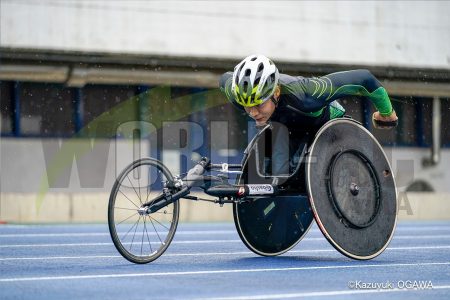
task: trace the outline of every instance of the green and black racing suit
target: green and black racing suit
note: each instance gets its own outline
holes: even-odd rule
[[[345,110],[337,100],[345,97],[356,96],[370,100],[382,116],[389,116],[393,110],[389,97],[385,89],[369,70],[360,69],[334,73],[320,77],[314,77],[310,78],[280,74],[279,84],[281,91],[280,97],[276,108],[270,119],[270,123],[280,123],[287,127],[289,134],[289,140],[295,139],[299,140],[310,141],[321,126],[331,119],[338,118],[344,116]],[[235,101],[231,88],[232,84],[232,72],[227,72],[222,75],[220,79],[220,88],[230,102],[240,110],[245,109]],[[279,145],[284,143],[280,141]]]

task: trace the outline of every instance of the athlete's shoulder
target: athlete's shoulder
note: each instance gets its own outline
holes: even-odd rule
[[[280,85],[282,86],[292,84],[304,82],[305,78],[301,76],[293,76],[285,74],[280,73],[279,82]]]
[[[281,91],[282,95],[291,95],[301,99],[304,97],[305,90],[306,88],[306,84],[307,78],[300,76],[293,76],[285,74],[280,74],[279,84],[280,84]]]
[[[229,102],[231,103],[237,108],[242,111],[244,111],[244,108],[236,102],[235,98],[232,92],[232,82],[233,72],[227,72],[223,74],[222,74],[219,80],[219,87],[220,89],[224,94]]]
[[[220,77],[219,82],[219,86],[221,89],[225,89],[227,85],[231,87],[231,81],[233,76],[233,72],[224,72]]]

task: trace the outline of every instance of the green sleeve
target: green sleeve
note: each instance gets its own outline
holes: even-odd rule
[[[365,98],[371,101],[382,116],[389,116],[393,110],[392,105],[386,90],[376,78],[367,70],[354,70],[334,73],[318,78],[308,78],[305,91],[306,101],[304,105],[308,105],[310,109],[316,109],[327,105],[333,101],[342,98],[350,96],[356,96]]]

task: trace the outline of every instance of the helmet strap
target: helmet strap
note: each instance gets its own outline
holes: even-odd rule
[[[277,107],[279,102],[279,97],[278,99],[274,99],[276,98],[272,96],[271,99],[271,100],[275,105],[275,107]]]

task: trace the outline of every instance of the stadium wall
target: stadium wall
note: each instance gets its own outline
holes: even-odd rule
[[[59,139],[25,139],[3,138],[0,144],[1,158],[1,169],[0,220],[10,222],[102,222],[106,221],[109,192],[118,173],[133,160],[135,151],[132,141],[125,139],[98,139],[94,140],[84,139],[69,140]],[[442,163],[429,170],[422,168],[422,161],[429,153],[421,149],[392,150],[387,146],[386,151],[391,160],[399,192],[399,216],[405,220],[450,219],[450,188],[447,184],[448,164]],[[222,208],[215,204],[182,200],[182,221],[232,221],[231,206]],[[440,184],[438,193],[420,193],[406,192],[406,188],[414,181],[429,177],[436,178],[434,184]],[[162,159],[171,171],[177,175],[180,171],[180,152],[173,150],[162,153]],[[143,157],[151,153],[150,144],[143,142],[138,145]],[[450,150],[441,152],[443,162],[450,162]],[[64,152],[63,144],[72,143]],[[58,148],[60,155],[52,155]],[[60,168],[55,174],[54,167]],[[49,176],[50,169],[53,175]]]
[[[263,53],[277,61],[324,63],[441,68],[450,69],[450,21],[448,17],[450,2],[444,1],[276,1],[224,1],[216,2],[194,1],[145,2],[139,1],[56,1],[42,0],[22,1],[2,0],[0,12],[0,45],[5,48],[46,49],[64,51],[142,54],[185,57],[240,58],[256,52]]]

